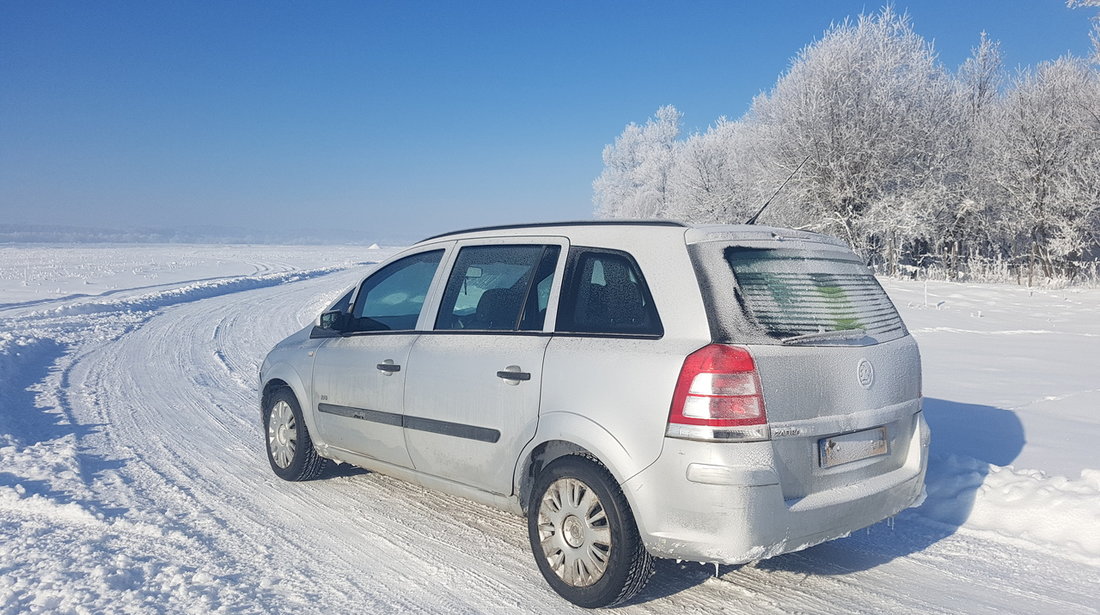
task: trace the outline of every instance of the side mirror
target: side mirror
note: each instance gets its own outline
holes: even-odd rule
[[[333,310],[321,314],[318,326],[323,329],[339,332],[346,330],[349,318],[346,312],[339,310]]]

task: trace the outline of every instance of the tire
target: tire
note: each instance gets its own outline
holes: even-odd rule
[[[630,599],[642,589],[653,572],[653,559],[642,544],[631,510],[621,489],[607,469],[592,458],[571,454],[553,461],[536,478],[528,509],[528,527],[530,544],[537,564],[548,584],[565,599],[581,607],[594,608],[616,605]]]
[[[263,410],[263,424],[267,456],[272,469],[277,476],[288,481],[301,481],[312,480],[320,476],[326,468],[328,460],[318,455],[315,449],[302,417],[300,406],[293,392],[287,388],[280,388],[266,398]]]

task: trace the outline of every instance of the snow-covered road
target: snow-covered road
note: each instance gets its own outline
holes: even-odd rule
[[[521,518],[347,466],[324,480],[285,484],[270,472],[263,450],[255,384],[259,363],[272,344],[310,319],[386,252],[349,249],[280,253],[268,248],[218,256],[239,266],[222,275],[200,270],[214,261],[199,259],[152,286],[133,275],[114,275],[109,289],[0,292],[0,613],[348,613],[391,612],[453,613],[578,612],[546,587],[533,563]],[[621,613],[841,613],[1096,613],[1100,598],[1100,472],[1095,448],[1057,455],[1063,478],[991,465],[981,451],[1035,461],[1027,470],[1042,470],[1043,452],[1028,453],[1028,430],[1052,432],[1049,422],[1028,416],[1016,422],[1001,421],[988,447],[957,434],[945,438],[931,464],[928,504],[850,537],[748,566],[718,568],[663,560],[646,591]],[[962,313],[925,299],[919,284],[891,282],[887,286],[921,343],[926,366],[943,358],[945,367],[926,369],[925,391],[941,416],[975,407],[1027,415],[978,386],[961,391],[936,379],[982,380],[984,354],[970,361],[952,359],[969,333],[951,333]],[[1069,401],[1069,409],[1055,413],[1059,422],[1082,416],[1076,432],[1088,432],[1100,423]],[[1073,374],[1059,385],[1078,399],[1096,399],[1086,383]],[[1100,291],[1080,294],[1086,330],[1100,305]],[[1092,331],[1077,330],[1072,313],[1061,326],[1077,343]],[[1096,342],[1082,345],[1076,363],[1096,358]],[[970,318],[999,332],[1003,325],[971,314]],[[991,292],[980,288],[963,296],[977,302]],[[1038,515],[1046,515],[1032,527],[1015,527]],[[173,247],[147,257],[166,261]]]

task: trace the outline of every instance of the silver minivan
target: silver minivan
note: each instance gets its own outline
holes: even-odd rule
[[[807,232],[757,226],[690,226],[668,221],[535,224],[477,229],[428,238],[385,262],[305,328],[276,345],[261,367],[262,415],[270,466],[284,480],[306,480],[321,476],[328,462],[349,463],[525,515],[534,559],[549,585],[567,600],[584,607],[612,606],[637,594],[652,573],[654,557],[736,564],[800,550],[877,523],[921,499],[930,434],[921,412],[920,352],[888,297],[858,257],[839,240]]]

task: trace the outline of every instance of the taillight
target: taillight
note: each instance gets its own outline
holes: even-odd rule
[[[687,356],[681,369],[672,400],[666,434],[671,437],[701,440],[742,441],[765,440],[770,437],[760,380],[753,358],[747,349],[712,343]]]

